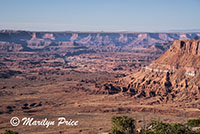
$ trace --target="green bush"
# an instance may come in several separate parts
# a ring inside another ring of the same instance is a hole
[[[126,116],[113,116],[112,119],[112,134],[135,134],[135,120]]]
[[[197,134],[194,132],[186,126],[179,123],[165,123],[157,121],[152,121],[148,128],[148,130],[146,130],[145,134]]]
[[[198,119],[194,119],[188,120],[187,125],[193,127],[200,127],[200,118]]]
[[[18,134],[20,133],[10,130],[4,130],[6,131],[2,134]]]

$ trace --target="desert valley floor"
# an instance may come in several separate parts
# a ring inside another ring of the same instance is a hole
[[[92,133],[108,132],[111,128],[111,117],[114,115],[127,115],[136,119],[138,128],[148,123],[152,120],[160,120],[170,122],[185,122],[187,119],[192,118],[199,117],[200,113],[198,108],[186,108],[174,105],[174,103],[150,104],[156,98],[148,99],[142,98],[138,99],[126,94],[122,93],[111,95],[106,94],[99,91],[103,83],[115,80],[119,77],[123,77],[127,74],[122,73],[118,70],[113,72],[111,67],[107,66],[99,69],[104,68],[108,70],[107,72],[101,71],[84,71],[82,67],[73,69],[61,66],[56,67],[45,67],[43,64],[43,68],[34,64],[26,74],[18,74],[10,78],[5,79],[1,79],[0,83],[1,87],[1,104],[0,108],[1,130],[10,129],[23,133],[53,133]],[[47,118],[50,120],[57,120],[58,117],[65,117],[68,119],[79,120],[79,126],[67,126],[63,125],[58,127],[54,126],[47,128],[39,126],[22,126],[15,127],[11,126],[9,121],[14,115],[20,118],[27,117],[33,117],[37,120]],[[92,66],[94,62],[87,63],[87,66]],[[100,65],[99,63],[94,67],[98,70]],[[107,64],[102,63],[102,67]],[[129,68],[126,73],[130,73]],[[17,66],[13,66],[14,69]]]

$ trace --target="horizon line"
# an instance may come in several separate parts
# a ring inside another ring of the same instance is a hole
[[[182,30],[184,29],[176,30],[167,30],[151,31],[119,31],[121,30],[117,31],[113,30],[114,31],[102,31],[104,30],[98,31],[100,30],[95,31],[91,30],[92,31],[83,31],[79,30],[81,31],[73,30],[61,30],[63,31],[59,30],[33,30],[17,29],[0,29],[0,32],[5,31],[17,31],[15,32],[19,31],[32,32],[45,32],[43,33],[54,32],[60,33],[64,32],[79,33],[200,33],[200,29],[188,29]]]

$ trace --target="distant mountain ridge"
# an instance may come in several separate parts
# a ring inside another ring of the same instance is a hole
[[[42,51],[60,53],[68,53],[68,54],[76,52],[77,55],[81,49],[81,53],[94,52],[112,52],[127,51],[131,51],[137,48],[154,48],[159,49],[163,51],[166,51],[175,39],[176,40],[189,39],[200,38],[200,33],[137,33],[123,32],[119,33],[113,32],[114,33],[100,32],[43,32],[19,31],[5,30],[0,30],[0,51],[31,51],[37,52]]]

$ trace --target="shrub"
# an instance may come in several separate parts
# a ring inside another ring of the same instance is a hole
[[[199,127],[200,125],[200,118],[198,119],[194,119],[188,120],[187,125],[193,127]]]
[[[135,134],[135,120],[129,117],[125,116],[113,116],[112,119],[112,134]]]
[[[2,134],[18,134],[20,133],[10,130],[4,130],[6,131]]]
[[[186,126],[179,123],[165,123],[157,121],[152,121],[148,128],[148,130],[144,133],[147,134],[195,134],[195,132],[194,132]]]

